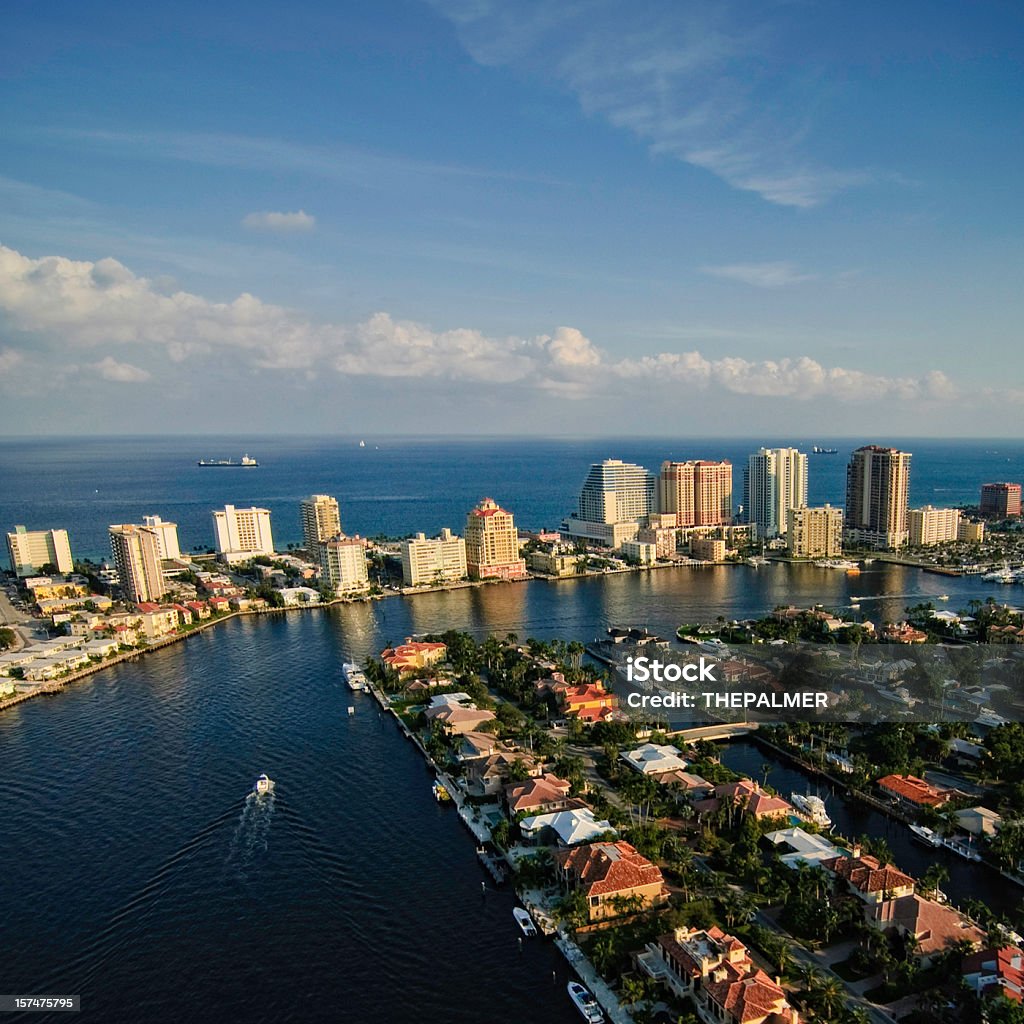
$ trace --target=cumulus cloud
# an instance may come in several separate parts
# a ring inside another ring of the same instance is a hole
[[[152,375],[148,371],[126,362],[119,362],[110,355],[91,365],[91,368],[106,380],[123,383],[140,383],[150,380]]]
[[[817,275],[805,273],[790,262],[760,262],[700,267],[701,272],[709,275],[737,281],[761,288],[778,288],[813,280]]]
[[[754,360],[731,356],[710,358],[698,351],[652,353],[624,359],[612,358],[576,327],[559,326],[551,333],[531,337],[491,336],[470,327],[441,330],[380,312],[357,324],[323,323],[244,292],[231,302],[218,302],[181,290],[166,293],[116,260],[76,261],[60,257],[33,259],[0,245],[0,319],[8,326],[9,345],[0,351],[0,370],[10,374],[40,352],[70,363],[78,359],[106,380],[133,384],[150,379],[152,361],[195,362],[228,352],[233,365],[259,370],[321,373],[329,369],[348,377],[439,379],[505,388],[517,385],[570,399],[610,393],[650,395],[655,389],[682,394],[689,388],[756,397],[784,397],[799,401],[820,397],[847,402],[865,402],[895,397],[906,400],[940,400],[956,396],[952,382],[938,369],[919,377],[890,377],[842,367],[829,367],[807,356]],[[131,362],[110,353],[116,345],[127,349]]]
[[[288,233],[307,232],[313,230],[316,224],[316,218],[301,209],[293,212],[251,212],[242,219],[242,225],[247,228],[257,230],[264,230]]]

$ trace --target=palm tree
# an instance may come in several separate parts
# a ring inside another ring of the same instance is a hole
[[[813,1003],[823,1016],[830,1018],[834,1017],[845,1002],[845,990],[840,980],[832,974],[819,976],[815,982],[812,995]]]

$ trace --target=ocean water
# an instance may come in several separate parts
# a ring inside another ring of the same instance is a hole
[[[899,566],[879,566],[854,577],[809,566],[723,566],[477,588],[229,622],[132,663],[109,668],[53,698],[30,701],[0,715],[0,867],[0,991],[82,994],[84,1022],[220,1020],[259,1024],[282,1021],[566,1022],[578,1019],[564,992],[569,969],[547,942],[518,944],[510,893],[495,890],[474,858],[474,840],[452,812],[432,800],[430,774],[419,755],[368,697],[349,694],[339,679],[342,660],[365,657],[408,635],[446,629],[590,640],[610,625],[644,625],[666,634],[682,621],[757,615],[780,603],[844,605],[858,597],[865,615],[895,618],[906,604],[948,593],[953,608],[994,592],[978,578],[950,579]],[[155,513],[179,522],[183,547],[209,543],[209,510],[228,501],[271,507],[279,546],[298,537],[297,502],[314,490],[337,494],[348,531],[399,534],[460,524],[467,508],[488,492],[512,508],[523,527],[554,525],[570,508],[589,463],[610,455],[656,467],[661,458],[703,456],[738,459],[756,444],[390,440],[379,444],[369,437],[363,450],[350,441],[295,439],[252,441],[7,441],[0,443],[0,522],[67,527],[78,554],[105,554],[105,525]],[[907,445],[915,454],[913,501],[969,501],[985,478],[1022,476],[1019,446]],[[842,500],[843,454],[811,459],[811,501]],[[240,455],[246,449],[262,461],[258,470],[198,470],[197,457]],[[989,895],[988,884],[956,870],[951,895]],[[278,781],[273,800],[256,803],[247,794],[261,770]],[[763,756],[736,748],[736,763],[759,775]],[[777,764],[773,784],[801,786]]]
[[[591,463],[611,457],[641,464],[655,472],[664,459],[715,458],[734,462],[734,500],[741,501],[742,467],[748,454],[763,444],[795,443],[807,452],[813,444],[839,448],[839,455],[809,455],[809,503],[844,504],[847,454],[860,443],[823,438],[761,438],[746,440],[624,439],[551,440],[521,439],[366,438],[366,447],[358,448],[358,439],[313,437],[176,438],[90,438],[0,439],[0,525],[69,529],[74,554],[96,558],[108,556],[107,526],[154,514],[178,523],[182,550],[205,549],[213,544],[211,510],[228,504],[269,507],[277,547],[301,541],[297,503],[310,493],[327,493],[338,497],[344,531],[369,536],[401,536],[420,531],[433,535],[446,525],[461,533],[467,512],[486,494],[513,511],[520,529],[555,528],[575,507],[579,490]],[[977,502],[980,485],[990,479],[1024,479],[1024,442],[882,440],[912,451],[911,502],[916,505]],[[244,451],[260,460],[258,469],[198,468],[200,458],[240,458]]]

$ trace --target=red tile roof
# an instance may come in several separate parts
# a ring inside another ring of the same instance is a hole
[[[984,950],[970,955],[963,960],[962,971],[964,975],[976,973],[988,976],[993,974],[997,980],[986,986],[985,992],[993,992],[999,990],[1008,998],[1017,1002],[1022,1002],[1022,992],[1024,992],[1024,952],[1018,947],[1007,945],[1000,948]]]
[[[878,780],[879,787],[886,791],[907,801],[922,806],[941,806],[949,800],[945,792],[914,776],[892,774]]]
[[[514,813],[524,810],[531,810],[562,801],[569,795],[570,783],[549,772],[540,777],[512,784],[506,787],[506,799],[510,809]]]
[[[892,865],[883,865],[874,857],[865,855],[860,857],[841,856],[821,861],[821,866],[849,882],[851,886],[864,893],[888,892],[907,887],[913,887],[915,880]]]
[[[741,1024],[762,1020],[781,1009],[785,1004],[785,992],[761,969],[740,977],[735,977],[736,971],[726,970],[727,976],[723,981],[709,981],[704,988],[708,998],[723,1008],[733,1019]]]
[[[636,851],[630,843],[621,842],[600,842],[563,851],[555,855],[558,863],[575,876],[588,895],[592,896],[629,891],[639,887],[663,882],[663,876],[659,868]]]

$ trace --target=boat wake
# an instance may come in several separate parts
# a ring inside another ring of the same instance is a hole
[[[226,871],[233,873],[238,879],[244,881],[250,868],[268,849],[269,832],[275,808],[275,793],[271,791],[265,794],[250,793],[246,798],[236,827],[229,844],[224,866]]]

